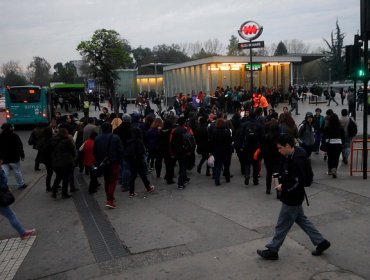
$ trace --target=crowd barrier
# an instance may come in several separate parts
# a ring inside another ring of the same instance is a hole
[[[350,165],[350,176],[353,176],[353,173],[363,173],[363,140],[361,139],[353,139],[351,144]],[[367,139],[367,148],[368,154],[369,156],[370,144],[370,139]],[[367,167],[368,165],[367,173],[370,173],[369,160],[368,161]]]

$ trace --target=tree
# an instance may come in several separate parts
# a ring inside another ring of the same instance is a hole
[[[48,86],[50,81],[50,70],[51,66],[50,65],[44,58],[39,57],[35,56],[37,57],[33,57],[33,60],[27,68],[29,72],[30,76],[30,82],[34,84],[35,85],[44,86]]]
[[[306,45],[303,41],[297,39],[294,39],[290,40],[284,40],[284,43],[287,49],[287,52],[290,54],[305,54],[309,52],[310,46]]]
[[[4,76],[3,82],[4,86],[19,86],[26,85],[27,83],[26,77],[24,75],[21,68],[18,63],[13,61],[9,61],[9,62],[3,64],[1,69]]]
[[[79,82],[79,78],[77,74],[77,70],[75,66],[72,62],[68,62],[64,65],[60,62],[56,64],[55,63],[54,68],[55,72],[54,72],[52,81],[56,82],[73,83]]]
[[[153,74],[153,70],[147,67],[142,67],[140,66],[144,65],[156,62],[155,61],[155,57],[151,49],[149,48],[142,48],[140,45],[137,49],[133,49],[132,53],[135,61],[135,67],[139,69],[139,71],[138,69],[140,75],[144,75]]]
[[[184,53],[179,45],[175,44],[170,45],[162,44],[163,45],[158,45],[154,47],[153,48],[153,53],[155,58],[155,62],[163,62],[176,63],[180,63],[185,62],[190,60],[190,58]]]
[[[287,55],[288,53],[287,49],[285,45],[281,40],[278,44],[274,53],[274,56],[278,56]]]
[[[133,68],[133,60],[131,56],[131,48],[127,40],[120,38],[120,34],[114,30],[99,29],[94,32],[91,38],[91,40],[81,41],[77,47],[77,50],[88,64],[90,71],[94,78],[99,79],[111,95],[111,96],[115,111],[118,112],[118,108],[114,92],[114,82],[118,77],[115,71],[120,68]]]
[[[323,82],[327,80],[328,74],[328,66],[326,62],[321,59],[319,60],[315,60],[304,64],[303,66],[303,70],[305,81],[310,82]]]
[[[229,40],[229,45],[227,47],[228,52],[227,53],[228,56],[239,56],[241,53],[238,46],[239,41],[237,37],[233,35],[232,35],[230,39]]]
[[[326,39],[323,39],[324,41],[327,45],[329,49],[329,51],[324,51],[324,52],[327,56],[326,62],[331,69],[331,79],[334,80],[342,80],[344,77],[344,65],[343,46],[344,34],[342,33],[337,20],[336,23],[336,29],[335,38],[332,30],[331,35],[331,40],[330,44]]]

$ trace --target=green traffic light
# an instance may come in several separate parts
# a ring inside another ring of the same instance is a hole
[[[358,77],[364,77],[365,75],[365,71],[363,69],[359,69],[358,72]]]

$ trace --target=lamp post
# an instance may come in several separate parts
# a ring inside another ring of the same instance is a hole
[[[329,72],[328,86],[328,90],[329,90],[331,83],[331,70],[332,70],[330,66],[328,70]]]

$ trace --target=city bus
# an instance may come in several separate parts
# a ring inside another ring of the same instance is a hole
[[[43,87],[31,85],[26,86],[7,86],[5,89],[5,102],[6,122],[15,125],[29,124],[48,123],[51,117],[50,112],[50,98],[47,87]]]
[[[83,83],[79,84],[71,84],[60,83],[51,85],[51,97],[54,111],[55,110],[66,112],[68,112],[70,109],[74,111],[79,111],[81,104],[84,100],[85,90],[85,86]]]

